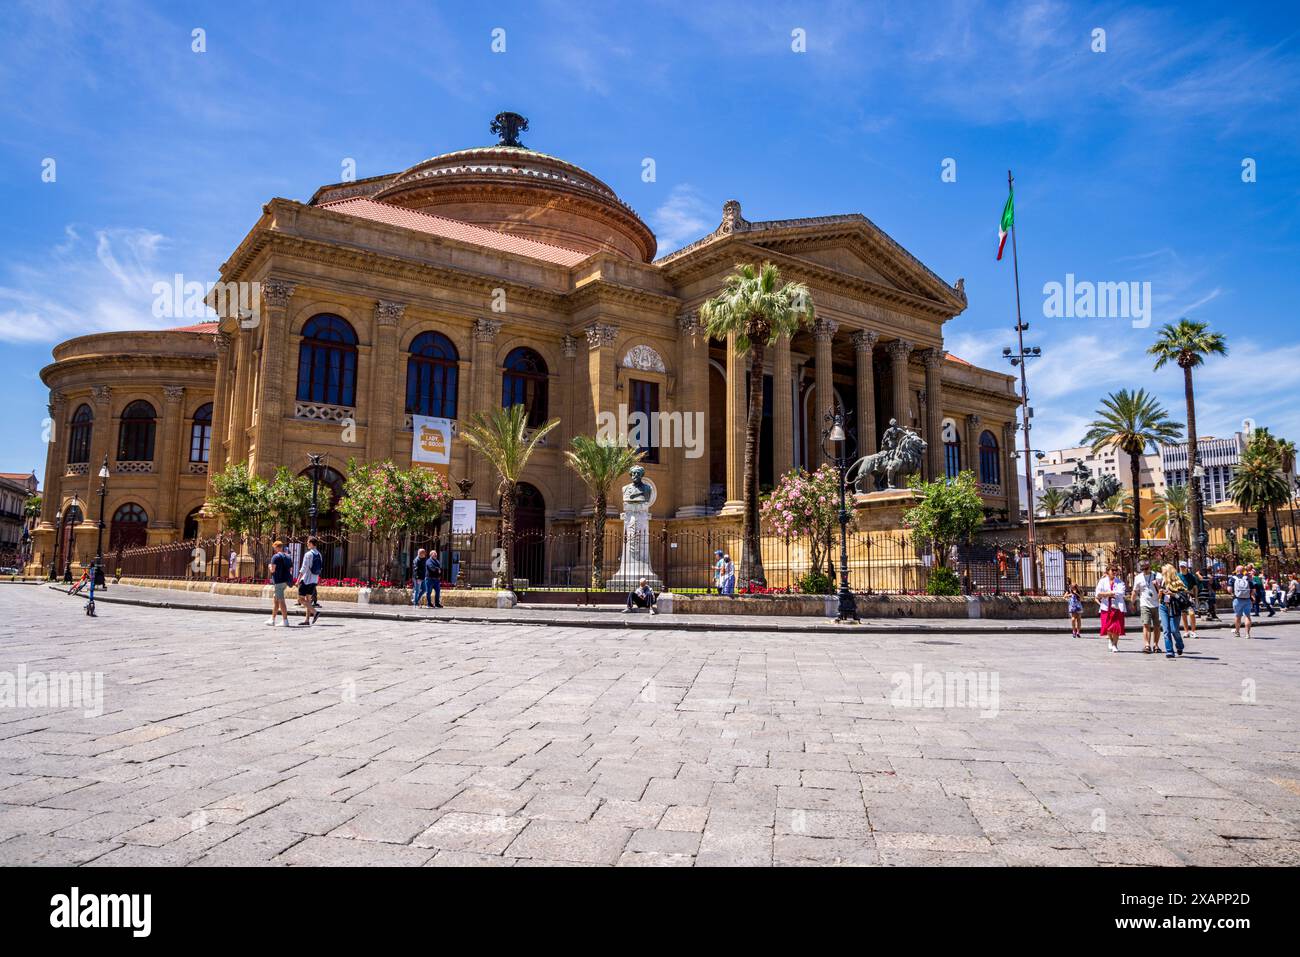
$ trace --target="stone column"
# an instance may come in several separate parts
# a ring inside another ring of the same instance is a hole
[[[69,425],[65,397],[62,392],[51,390],[47,409],[50,421],[45,478],[42,489],[41,526],[51,528],[55,525],[55,513],[60,509],[62,481],[66,468],[67,446]]]
[[[615,369],[617,358],[614,353],[614,345],[619,333],[619,327],[614,324],[596,321],[583,328],[588,347],[587,362],[587,379],[590,389],[590,399],[593,422],[603,410],[617,414],[618,398],[615,386]]]
[[[682,453],[682,472],[676,517],[695,517],[708,515],[709,479],[709,385],[710,381],[709,340],[696,312],[690,310],[679,317],[678,372],[676,383],[676,406],[682,415],[683,423],[691,422],[699,456],[689,458],[685,448]]]
[[[926,412],[925,438],[928,444],[927,453],[930,465],[929,471],[932,480],[946,475],[942,432],[943,406],[942,371],[945,354],[943,348],[930,348],[922,351],[921,356],[925,368]]]
[[[747,399],[746,386],[747,356],[737,355],[736,337],[733,333],[728,335],[726,347],[726,411],[727,433],[726,464],[726,499],[720,513],[730,515],[743,513],[744,504],[743,478],[744,474],[744,448],[746,431]]]
[[[471,391],[470,414],[489,411],[495,407],[499,407],[500,399],[495,364],[495,341],[502,327],[501,320],[482,318],[475,320],[473,328],[473,353],[471,363]],[[479,503],[479,513],[495,513],[497,508],[496,491],[499,481],[491,464],[480,453],[469,451],[469,476],[474,482],[472,493]]]
[[[567,451],[572,448],[572,439],[583,432],[582,423],[577,421],[577,406],[580,399],[577,374],[578,338],[566,333],[561,339],[561,349],[563,374],[561,380],[566,386],[560,399],[560,424],[550,435],[555,436],[560,448]],[[584,503],[585,491],[572,469],[565,464],[559,471],[559,500],[555,513],[556,519],[574,519],[580,512]]]
[[[897,339],[887,343],[886,350],[889,357],[892,392],[892,402],[891,417],[897,421],[899,425],[911,428],[911,423],[908,414],[910,398],[910,390],[908,364],[908,358],[914,346],[909,340]]]
[[[1002,477],[1007,505],[1008,519],[1012,524],[1019,521],[1019,507],[1020,481],[1017,470],[1016,445],[1016,433],[1015,422],[1004,424],[1002,431],[1002,454],[1003,458]]]
[[[182,402],[186,388],[178,385],[164,385],[163,389],[164,401],[160,426],[160,441],[154,464],[158,476],[157,495],[157,515],[149,515],[150,532],[156,529],[174,532],[176,528],[175,507],[179,477],[180,447],[185,416]],[[167,534],[157,539],[161,541],[169,540],[174,536]]]
[[[878,332],[859,329],[852,337],[856,359],[856,413],[858,444],[857,455],[873,454],[876,450],[876,420],[874,404],[874,347],[878,339]]]
[[[283,279],[271,278],[262,282],[263,313],[261,318],[263,327],[261,369],[258,385],[259,394],[257,398],[258,417],[256,466],[258,474],[266,478],[273,476],[277,466],[283,463],[282,439],[284,418],[293,399],[285,394],[286,341],[288,333],[287,307],[296,285]]]
[[[248,454],[248,432],[251,403],[252,378],[251,373],[254,330],[242,327],[238,330],[234,348],[235,365],[234,388],[228,433],[229,449],[227,462],[244,463]]]
[[[963,463],[963,467],[970,470],[974,475],[977,482],[982,481],[980,471],[980,452],[979,439],[981,432],[981,417],[977,414],[967,414],[966,419],[966,425],[964,441],[965,445]]]
[[[390,459],[393,454],[395,432],[404,418],[404,404],[399,408],[397,404],[398,396],[405,394],[397,379],[399,372],[404,376],[405,370],[398,353],[399,325],[406,307],[404,303],[380,300],[375,305],[374,347],[371,353],[369,368],[371,384],[366,420],[366,456],[370,462]]]
[[[224,469],[226,458],[226,435],[229,418],[231,338],[228,333],[218,332],[213,336],[217,354],[217,364],[214,391],[206,496],[210,501],[213,492],[212,477]]]
[[[85,488],[81,497],[85,522],[90,522],[88,504],[93,494],[97,494],[99,480],[98,474],[106,456],[109,456],[111,470],[116,457],[117,430],[111,412],[111,387],[105,385],[92,387],[94,421]]]
[[[777,481],[794,467],[794,435],[793,430],[794,402],[792,396],[791,345],[789,336],[782,335],[776,342],[773,369],[773,455],[774,477]]]
[[[825,413],[832,410],[836,407],[833,382],[832,343],[834,335],[838,327],[835,322],[824,319],[818,319],[813,322],[812,333],[815,344],[815,407],[813,411],[813,428],[820,430]],[[816,442],[814,457],[816,466],[828,461],[821,443]]]

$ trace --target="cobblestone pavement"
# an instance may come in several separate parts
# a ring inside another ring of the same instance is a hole
[[[82,615],[81,602],[38,587],[0,587],[0,864],[726,865],[815,864],[1300,864],[1300,622],[1261,630],[1252,642],[1218,634],[1191,643],[1184,659],[1141,655],[1133,637],[1113,656],[1100,641],[1043,635],[890,635],[751,634],[335,620],[311,628],[271,629],[255,616],[102,604],[98,620]],[[68,677],[102,672],[102,714],[90,680],[78,690]],[[41,708],[43,690],[73,707]]]

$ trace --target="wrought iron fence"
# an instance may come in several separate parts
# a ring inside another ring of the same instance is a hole
[[[607,525],[599,551],[590,523],[550,532],[523,530],[514,537],[512,589],[534,601],[620,601],[646,567],[625,565],[626,553],[646,555],[654,587],[684,593],[718,592],[717,552],[730,556],[737,571],[737,592],[828,593],[839,587],[840,545],[837,532],[829,542],[805,536],[761,534],[762,584],[748,558],[738,526],[676,528],[672,522],[649,531],[643,541],[626,542],[620,524]],[[1129,568],[1131,555],[1112,543],[1077,545],[1039,544],[1031,551],[1023,539],[984,539],[955,547],[942,556],[916,545],[906,533],[854,531],[847,536],[847,570],[850,589],[861,594],[925,594],[937,567],[950,568],[961,592],[969,594],[1063,594],[1073,582],[1090,589],[1112,559]],[[362,533],[318,534],[324,566],[320,577],[325,584],[385,586],[409,584],[416,550],[439,548],[444,587],[505,587],[506,557],[497,530],[467,535],[410,535],[397,542],[384,542]],[[127,549],[105,556],[106,568],[113,576],[255,583],[266,582],[275,537],[268,535],[226,535]],[[305,536],[286,536],[296,567],[305,548]]]

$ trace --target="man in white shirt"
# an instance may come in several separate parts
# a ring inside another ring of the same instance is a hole
[[[313,600],[316,594],[319,574],[323,566],[323,562],[316,537],[309,537],[308,542],[308,550],[304,553],[298,576],[297,588],[298,592],[298,602],[304,609],[304,621],[301,626],[311,626],[320,616],[320,610],[313,608]]]
[[[1157,653],[1160,637],[1159,612],[1159,591],[1163,584],[1163,579],[1159,572],[1152,572],[1150,561],[1143,558],[1139,564],[1139,570],[1133,581],[1133,591],[1139,602],[1139,612],[1142,624],[1144,646],[1143,653]]]

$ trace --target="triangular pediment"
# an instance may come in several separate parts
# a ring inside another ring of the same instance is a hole
[[[824,246],[788,251],[797,258],[804,259],[845,274],[893,288],[902,288],[899,282],[890,278],[858,248],[854,248],[842,241]]]

